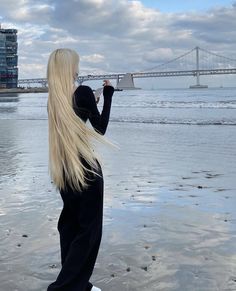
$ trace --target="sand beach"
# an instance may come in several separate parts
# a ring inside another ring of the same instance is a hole
[[[191,97],[199,100],[191,103],[191,108],[186,109],[186,99],[179,101],[177,92],[138,92],[122,93],[114,101],[107,137],[118,144],[120,149],[116,150],[102,146],[97,147],[103,158],[103,171],[105,184],[104,221],[103,237],[96,265],[91,281],[105,291],[224,291],[236,290],[236,163],[236,131],[233,119],[236,101],[232,96],[236,96],[235,91],[230,93],[227,109],[215,113],[215,104],[226,106],[221,100],[209,100],[204,113],[198,102],[203,96]],[[1,291],[43,291],[56,277],[60,269],[59,237],[57,230],[57,222],[62,206],[60,195],[55,191],[48,174],[48,152],[46,106],[46,95],[32,95],[31,99],[23,94],[15,97],[13,102],[8,97],[0,102],[0,255]],[[209,124],[200,123],[208,117]],[[222,120],[222,124],[215,122],[216,117]],[[221,90],[217,96],[224,96]],[[183,97],[183,91],[178,95]],[[136,102],[130,102],[135,98]]]

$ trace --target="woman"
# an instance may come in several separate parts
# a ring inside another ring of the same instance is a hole
[[[94,95],[90,87],[81,85],[76,88],[74,83],[78,75],[79,56],[75,51],[68,49],[57,49],[49,56],[47,74],[49,94],[48,99],[49,148],[49,165],[50,175],[63,200],[63,208],[59,218],[57,227],[60,235],[61,261],[62,268],[55,282],[49,285],[47,291],[102,291],[88,282],[92,274],[100,245],[102,234],[103,210],[103,175],[98,156],[92,145],[93,139],[107,143],[102,136],[106,131],[109,120],[112,97],[114,90],[109,81],[105,79],[103,88],[104,101],[102,113],[98,111]],[[87,127],[85,123],[88,118],[93,128]]]

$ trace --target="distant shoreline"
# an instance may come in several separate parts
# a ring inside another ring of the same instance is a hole
[[[12,88],[6,89],[4,88],[0,89],[0,94],[11,93],[37,93],[48,92],[48,88],[46,87],[36,87],[34,88]]]

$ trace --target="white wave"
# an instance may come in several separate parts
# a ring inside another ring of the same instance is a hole
[[[236,101],[221,101],[213,102],[197,101],[191,102],[193,101],[157,101],[155,102],[149,102],[151,103],[145,102],[141,102],[140,104],[136,104],[132,103],[133,104],[119,105],[114,105],[114,107],[125,108],[176,108],[198,108],[219,109],[236,109]]]
[[[134,123],[153,124],[172,124],[191,125],[236,125],[236,120],[180,120],[171,120],[169,119],[151,120],[145,119],[147,120],[133,119],[116,119],[114,118],[109,121],[114,122]]]

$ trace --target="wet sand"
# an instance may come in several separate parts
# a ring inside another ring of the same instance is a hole
[[[98,286],[104,291],[154,291],[158,290],[173,291],[197,291],[236,290],[236,184],[235,180],[236,172],[235,158],[236,154],[236,138],[234,126],[192,126],[120,123],[111,122],[106,136],[120,145],[120,151],[99,147],[103,157],[103,170],[105,181],[104,222],[103,237],[97,261],[91,282]],[[1,291],[45,290],[50,282],[54,281],[60,269],[59,237],[57,230],[57,222],[62,206],[59,194],[55,192],[48,175],[47,130],[47,120],[1,120],[0,129],[0,173],[0,217]]]

